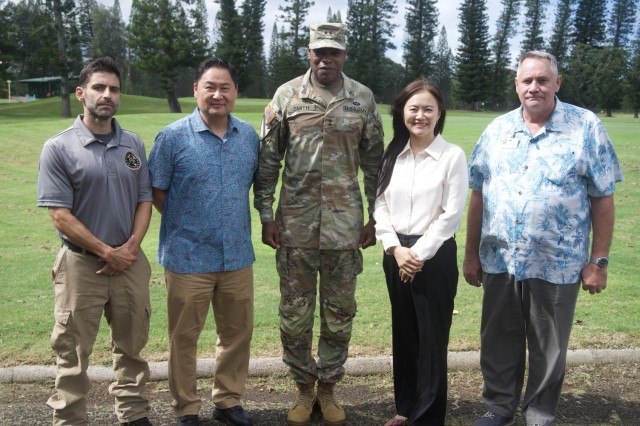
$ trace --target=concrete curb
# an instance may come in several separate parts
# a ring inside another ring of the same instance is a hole
[[[598,364],[634,362],[640,362],[640,349],[582,349],[569,351],[567,355],[567,365]],[[0,383],[26,383],[39,382],[55,379],[55,366],[24,365],[4,368],[0,368]],[[347,360],[345,367],[347,374],[356,375],[363,375],[390,372],[392,367],[392,356],[382,356],[380,357],[354,357]],[[286,373],[287,369],[280,358],[259,358],[250,360],[249,374],[253,376],[264,376],[276,373]],[[448,356],[448,365],[450,370],[459,370],[479,368],[480,352],[450,352]],[[111,367],[97,366],[89,366],[88,375],[92,381],[113,381],[113,373]],[[150,362],[150,381],[167,380],[167,362]],[[198,359],[198,377],[204,378],[212,376],[215,366],[215,360],[210,358]]]

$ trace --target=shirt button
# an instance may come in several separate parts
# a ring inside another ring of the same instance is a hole
[[[525,165],[524,168],[524,170],[528,170],[528,166]]]

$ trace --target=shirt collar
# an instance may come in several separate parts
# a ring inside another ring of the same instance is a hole
[[[555,106],[553,111],[549,118],[543,127],[545,132],[559,132],[561,128],[561,123],[564,122],[566,109],[563,103],[555,95]],[[523,109],[521,105],[517,111],[516,123],[518,130],[515,131],[522,131],[520,132],[529,131],[524,121],[523,114]]]
[[[90,130],[86,126],[83,121],[83,113],[77,116],[73,126],[75,130],[76,134],[83,146],[86,146],[94,142],[98,142],[98,140]],[[111,120],[112,128],[114,132],[114,136],[107,146],[118,146],[122,144],[122,129],[117,121],[114,116]]]
[[[439,133],[429,146],[422,151],[423,152],[438,161],[443,154],[445,148],[446,142]],[[408,140],[404,148],[400,153],[399,156],[407,155],[411,153],[410,144]]]
[[[354,85],[353,81],[346,76],[343,71],[341,73],[343,84],[343,88],[335,97],[337,100],[345,98],[349,99],[355,97]],[[304,75],[302,79],[302,83],[299,89],[299,96],[302,98],[308,98],[312,97],[312,90],[313,86],[311,80],[311,74],[312,70],[310,68]]]
[[[197,132],[211,132],[200,115],[198,106],[197,106],[191,115],[190,115],[189,119],[193,128]],[[233,116],[229,113],[228,120],[228,125],[227,132],[238,129],[238,120]]]

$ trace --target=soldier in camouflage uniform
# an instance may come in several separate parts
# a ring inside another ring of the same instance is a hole
[[[347,358],[353,319],[356,313],[355,291],[357,275],[362,271],[361,249],[375,244],[373,212],[378,167],[384,148],[382,122],[372,92],[366,87],[344,75],[342,69],[346,56],[346,28],[342,23],[312,24],[308,53],[311,67],[307,73],[284,84],[279,88],[264,113],[261,136],[262,142],[258,174],[254,184],[255,206],[259,211],[263,227],[263,242],[276,249],[276,264],[280,279],[281,302],[279,307],[283,359],[299,389],[298,399],[289,411],[288,425],[308,425],[314,401],[319,401],[326,425],[341,425],[345,423],[344,410],[333,394],[334,385],[344,376],[344,364]],[[320,275],[319,296],[321,326],[318,346],[318,361],[312,354],[313,328],[318,274]],[[363,204],[358,177],[358,168],[362,169],[370,219],[364,225]],[[282,159],[284,164],[279,204],[274,218],[273,205]],[[317,396],[315,390],[316,380],[318,384]]]

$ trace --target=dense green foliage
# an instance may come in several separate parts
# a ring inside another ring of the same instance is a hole
[[[490,97],[490,62],[488,16],[485,0],[463,0],[459,10],[460,26],[461,34],[457,57],[456,82],[454,88],[455,97],[461,102],[474,109],[480,109]]]
[[[637,109],[637,49],[640,25],[637,0],[501,0],[494,27],[490,26],[486,0],[463,0],[459,7],[459,43],[452,55],[447,42],[445,28],[451,22],[441,22],[436,0],[408,0],[402,4],[389,0],[347,0],[346,16],[332,4],[327,10],[326,21],[346,22],[348,29],[349,56],[345,66],[345,73],[371,88],[379,101],[389,102],[407,82],[422,74],[440,83],[449,104],[463,108],[501,110],[512,108],[518,102],[513,92],[513,78],[517,61],[516,51],[535,49],[548,50],[558,58],[560,72],[566,77],[561,93],[563,100],[594,110]],[[178,97],[191,95],[194,65],[207,56],[216,55],[228,59],[238,70],[241,97],[270,97],[279,85],[305,72],[309,66],[306,51],[310,23],[322,20],[317,16],[309,16],[312,0],[213,0],[133,0],[131,14],[123,20],[119,0],[85,0],[0,0],[0,75],[3,81],[58,76],[63,83],[54,83],[49,93],[63,96],[63,116],[68,114],[69,98],[82,65],[94,57],[113,56],[123,66],[123,89],[125,93],[152,96],[164,96],[168,101],[170,111],[179,111]],[[264,26],[265,14],[276,16],[265,54]],[[394,62],[387,54],[396,47],[401,50],[401,63]],[[25,95],[26,86],[13,83],[13,95]],[[211,27],[207,21],[207,7],[218,12]],[[404,35],[401,47],[391,44],[400,30]],[[0,97],[8,95],[6,86],[0,85]],[[397,25],[397,15],[404,16],[404,22]]]
[[[277,25],[274,21],[271,42],[269,47],[268,70],[268,76],[265,91],[268,96],[272,95],[280,85],[304,73],[308,67],[306,48],[309,42],[309,28],[303,24],[306,22],[309,9],[313,3],[306,0],[286,0],[284,5],[280,5],[278,9],[283,13],[279,16],[283,23],[279,31]]]
[[[601,0],[579,0],[574,21],[574,30],[573,39],[575,45],[583,44],[593,46],[600,46],[604,44],[606,39],[606,2]]]
[[[453,102],[452,98],[453,94],[454,62],[454,56],[448,44],[446,28],[443,24],[438,38],[434,54],[433,72],[430,77],[439,87],[443,95],[445,101],[445,105],[451,106]]]
[[[490,93],[490,100],[492,109],[503,109],[507,106],[511,87],[510,83],[512,80],[510,45],[510,41],[517,33],[518,26],[519,22],[518,18],[521,0],[502,0],[503,9],[499,18],[496,24],[496,32],[494,36],[491,49],[494,60],[491,65],[491,75],[490,84],[492,85]],[[505,90],[509,89],[509,94]]]
[[[551,36],[548,47],[548,51],[555,56],[561,68],[566,62],[567,55],[570,47],[570,41],[569,37],[571,27],[572,7],[576,0],[558,0],[557,5],[555,19]]]
[[[182,0],[133,0],[129,27],[130,45],[135,53],[134,62],[142,69],[152,74],[159,83],[166,96],[170,112],[181,112],[178,100],[177,84],[181,70],[189,69],[210,55],[207,39],[201,36],[203,16],[199,16],[198,9],[192,9],[190,18],[185,8]]]
[[[624,48],[629,46],[633,32],[635,21],[635,17],[637,10],[638,0],[614,0],[609,21],[608,32],[610,45],[615,48]]]
[[[385,54],[388,49],[395,47],[391,41],[394,26],[391,21],[397,12],[397,8],[393,0],[348,0],[347,24],[349,29],[347,40],[349,48],[349,59],[345,65],[345,71],[349,76],[366,85],[380,98],[387,99],[397,93],[398,85],[402,85],[403,79],[395,72],[399,71],[387,59]]]
[[[240,11],[237,10],[234,0],[214,0],[221,6],[216,16],[216,24],[220,37],[216,45],[215,56],[224,58],[234,65],[237,71],[239,90],[243,96],[256,97],[265,96],[265,74],[266,62],[263,50],[264,43],[263,34],[264,25],[262,21],[267,0],[243,0]]]
[[[403,44],[404,50],[403,58],[405,62],[405,84],[420,76],[424,76],[432,78],[434,70],[434,49],[435,47],[434,42],[438,28],[438,12],[435,0],[407,0],[406,14],[405,16],[406,24],[405,29],[407,36]]]
[[[534,50],[544,50],[545,46],[543,35],[543,27],[545,14],[549,1],[547,0],[525,0],[524,4],[525,8],[525,12],[524,27],[525,27],[524,38],[522,44],[522,52]]]

